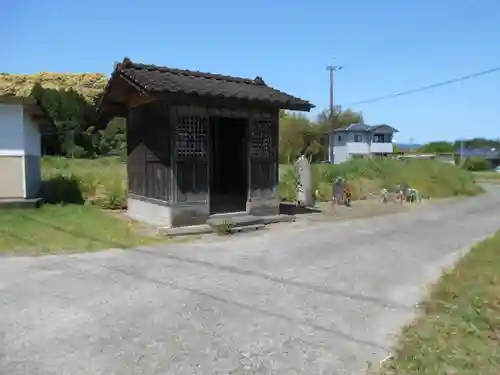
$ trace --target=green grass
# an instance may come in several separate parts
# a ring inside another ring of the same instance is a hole
[[[53,204],[62,201],[76,203],[83,201],[107,209],[121,209],[126,208],[126,165],[117,157],[110,157],[95,159],[71,159],[60,157],[43,157],[42,162],[42,177],[45,182],[44,194]]]
[[[379,375],[479,375],[500,375],[500,231],[495,236],[475,246],[470,253],[461,260],[454,269],[446,273],[432,289],[429,299],[422,304],[420,317],[403,330],[394,358],[385,363]]]
[[[138,226],[130,221],[115,217],[111,214],[105,212],[96,207],[87,205],[44,205],[37,209],[28,209],[6,210],[0,211],[0,253],[35,254],[65,251],[90,251],[111,248],[127,248],[160,240],[153,236],[147,236],[140,231]]]
[[[477,172],[473,172],[474,175],[477,181],[479,182],[500,183],[500,174],[499,172],[491,171],[479,171]]]
[[[450,164],[427,160],[418,160],[402,161],[387,159],[358,159],[339,165],[331,165],[325,164],[313,165],[313,188],[321,193],[316,198],[320,201],[329,200],[331,193],[331,184],[336,176],[345,176],[350,184],[354,200],[373,193],[377,193],[384,187],[390,190],[404,182],[421,191],[424,195],[436,198],[478,194],[482,192],[481,187],[475,184],[473,174]],[[63,201],[75,201],[82,200],[106,209],[126,208],[126,166],[117,156],[92,160],[45,157],[42,163],[43,179],[52,181],[46,190],[52,201],[57,202],[61,196],[69,197]],[[283,201],[295,201],[296,177],[291,166],[283,164],[280,168],[280,182],[277,190]]]

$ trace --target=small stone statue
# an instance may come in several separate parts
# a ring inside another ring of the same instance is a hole
[[[385,188],[384,187],[381,191],[381,202],[384,203],[388,203],[389,199],[389,193],[387,189]]]
[[[343,177],[338,177],[333,181],[332,198],[332,203],[336,204],[336,205],[344,203],[344,199],[345,181]]]

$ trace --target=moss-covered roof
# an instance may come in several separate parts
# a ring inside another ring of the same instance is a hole
[[[5,95],[13,95],[22,97],[26,97],[30,95],[34,86],[38,82],[45,89],[67,90],[72,89],[77,92],[91,104],[94,104],[99,96],[103,91],[106,86],[108,79],[103,73],[84,73],[80,74],[66,73],[48,73],[42,72],[35,74],[14,74],[0,73],[0,96]]]

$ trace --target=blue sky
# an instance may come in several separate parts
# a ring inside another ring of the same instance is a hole
[[[410,89],[500,66],[500,1],[496,0],[368,0],[330,1],[266,0],[239,1],[219,0],[150,1],[112,0],[64,1],[0,0],[2,20],[0,24],[0,72],[31,73],[42,71],[73,72],[111,72],[114,62],[128,55],[133,61],[249,77],[262,76],[268,84],[313,102],[317,107],[314,113],[329,106],[329,80],[325,66],[333,62],[333,58],[345,68],[336,75],[336,103],[342,105]],[[387,123],[399,129],[397,141],[406,143],[411,139],[415,142],[481,136],[495,138],[500,137],[500,72],[490,75],[403,97],[352,107],[363,112],[367,123]]]

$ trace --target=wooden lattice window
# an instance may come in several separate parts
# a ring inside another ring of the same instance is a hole
[[[273,138],[273,126],[271,118],[261,118],[263,119],[254,120],[252,128],[251,147],[251,156],[254,157],[265,158],[269,158],[274,157],[275,153]]]
[[[176,124],[176,152],[178,157],[206,157],[207,153],[206,146],[206,142],[208,123],[207,117],[203,116],[178,116]]]

